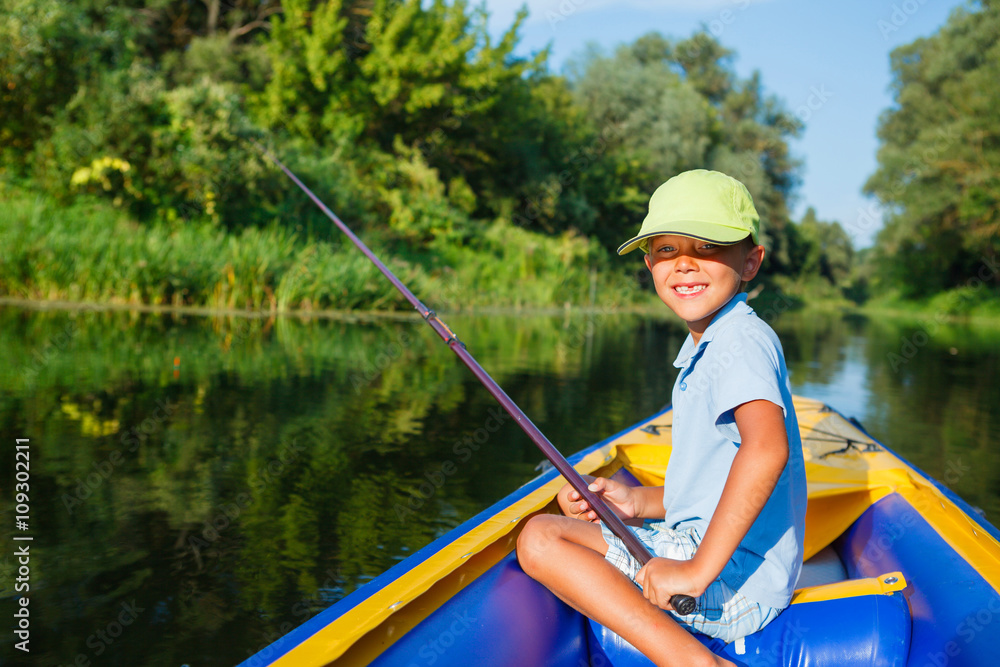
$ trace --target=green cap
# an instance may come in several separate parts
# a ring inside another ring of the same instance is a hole
[[[680,173],[659,186],[650,198],[649,211],[637,235],[619,247],[618,254],[622,255],[639,247],[647,251],[647,238],[665,234],[679,235],[721,244],[735,244],[750,235],[755,243],[759,243],[759,217],[747,188],[740,181],[720,172],[699,169]]]

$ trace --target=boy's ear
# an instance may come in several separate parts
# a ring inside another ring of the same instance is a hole
[[[756,276],[761,266],[765,253],[765,248],[761,245],[755,245],[746,255],[741,276],[742,281],[748,282]]]
[[[647,268],[651,273],[652,271],[650,256],[648,253],[644,255],[644,261]]]

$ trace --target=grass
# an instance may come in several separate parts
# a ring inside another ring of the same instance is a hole
[[[1000,326],[1000,295],[995,284],[980,282],[939,293],[926,298],[917,300],[901,298],[895,294],[867,302],[860,307],[861,312],[873,316],[917,320],[931,320],[943,322],[962,322],[994,328]]]
[[[306,238],[278,224],[230,233],[208,222],[137,223],[106,201],[82,199],[64,205],[43,194],[7,188],[0,209],[0,296],[28,299],[143,305],[197,306],[210,308],[283,311],[298,310],[409,310],[409,304],[353,245]],[[606,259],[593,241],[568,233],[555,238],[532,233],[497,220],[464,244],[443,245],[423,250],[373,248],[394,273],[427,305],[451,311],[469,307],[508,307],[513,308],[604,304],[627,305],[645,298],[623,275],[605,269]]]

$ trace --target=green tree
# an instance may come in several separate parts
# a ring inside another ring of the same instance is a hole
[[[310,0],[285,0],[281,17],[275,19],[267,45],[274,73],[261,99],[260,119],[271,129],[287,129],[291,134],[334,146],[367,140],[385,152],[392,152],[397,136],[410,147],[439,131],[476,120],[499,101],[502,88],[526,72],[529,63],[511,57],[520,18],[495,46],[487,32],[483,13],[470,14],[466,1],[449,4],[436,0],[424,9],[420,0],[332,0],[317,3]]]
[[[838,222],[827,222],[819,220],[814,209],[809,206],[799,224],[799,229],[807,244],[799,269],[801,273],[820,276],[834,286],[842,286],[850,276],[853,264],[854,250],[850,238]]]
[[[150,22],[130,8],[114,5],[95,7],[52,0],[4,0],[0,6],[0,117],[4,118],[0,130],[0,143],[13,150],[3,150],[3,161],[9,165],[20,165],[37,141],[50,131],[52,115],[79,96],[81,84],[109,66],[119,66],[135,58],[150,33]]]
[[[96,83],[107,73],[127,70],[138,64],[155,63],[186,51],[197,38],[223,34],[226,44],[249,42],[258,31],[267,30],[269,17],[279,9],[276,0],[204,0],[205,6],[180,0],[112,2],[105,0],[66,3],[53,0],[1,0],[0,5],[0,116],[5,120],[0,128],[0,142],[14,150],[3,152],[6,164],[20,165],[35,145],[65,120],[58,116],[63,107],[104,101]],[[214,68],[204,68],[205,72],[227,71],[242,59],[231,51],[215,54]],[[104,139],[102,133],[92,132],[76,139],[75,152],[84,153]]]
[[[530,61],[512,56],[523,13],[496,43],[486,29],[486,13],[469,9],[466,2],[382,0],[371,2],[293,0],[285,3],[282,17],[276,20],[267,46],[274,74],[257,102],[255,115],[264,127],[319,146],[358,166],[374,219],[389,220],[392,235],[418,247],[442,237],[454,240],[470,215],[483,220],[511,214],[553,170],[550,150],[558,150],[559,132],[544,111],[546,102],[533,88],[542,76],[545,53]]]
[[[609,186],[611,203],[620,205],[620,215],[605,216],[604,220],[617,220],[614,238],[625,238],[642,215],[649,195],[661,182],[682,170],[712,167],[741,179],[751,191],[764,223],[764,233],[773,272],[790,273],[793,262],[789,254],[789,218],[787,201],[798,183],[798,163],[790,156],[787,141],[798,134],[801,126],[777,99],[764,93],[760,76],[756,73],[746,80],[740,80],[731,69],[732,54],[707,33],[697,33],[686,40],[672,41],[654,32],[620,48],[610,57],[593,48],[572,66],[570,75],[575,94],[596,128],[617,128],[609,157],[615,164],[614,177],[620,184]]]
[[[4,73],[0,105],[3,116],[0,138],[14,150],[4,152],[4,163],[34,180],[65,202],[84,192],[98,192],[145,220],[155,215],[169,220],[196,217],[231,223],[248,218],[261,206],[260,192],[273,188],[258,156],[241,136],[253,129],[243,110],[242,93],[246,87],[261,86],[267,70],[259,48],[250,43],[256,30],[262,32],[272,7],[268,3],[230,2],[211,28],[200,6],[174,0],[116,3],[101,0],[85,3],[54,3],[49,0],[4,0],[0,30],[0,68]]]
[[[893,288],[906,297],[926,295],[962,285],[975,275],[985,259],[1000,252],[1000,89],[995,83],[1000,79],[1000,4],[984,0],[955,10],[945,25],[935,34],[896,49],[891,55],[895,105],[883,113],[879,125],[878,169],[867,181],[865,191],[877,197],[886,210],[886,225],[879,234],[874,264],[885,287]]]

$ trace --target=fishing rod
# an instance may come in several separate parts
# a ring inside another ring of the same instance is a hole
[[[599,497],[588,489],[588,484],[488,373],[483,369],[453,332],[434,311],[425,306],[358,237],[292,172],[269,150],[258,142],[252,140],[264,154],[282,170],[365,255],[407,300],[511,416],[557,470],[588,504],[613,534],[620,538],[635,558],[644,566],[654,556],[613,510]],[[690,596],[677,594],[671,597],[670,603],[679,614],[687,615],[695,611],[697,602]]]

